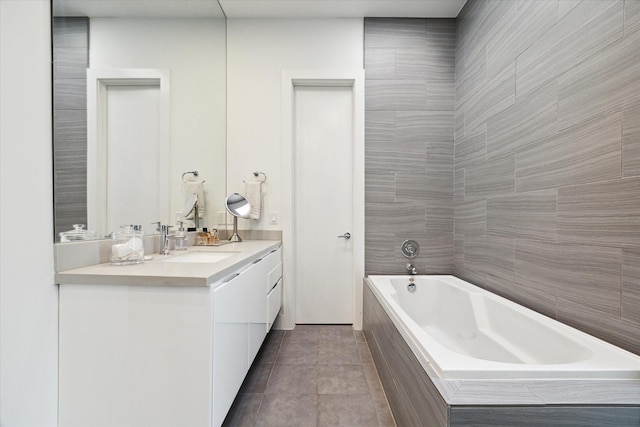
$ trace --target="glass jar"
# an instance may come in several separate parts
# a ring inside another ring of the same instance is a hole
[[[96,239],[96,231],[84,230],[85,224],[73,224],[74,229],[69,231],[61,232],[59,234],[60,238],[60,242],[65,242],[87,240],[92,240]]]
[[[139,226],[123,225],[118,232],[113,233],[112,238],[111,265],[125,265],[138,264],[144,262],[144,234]]]

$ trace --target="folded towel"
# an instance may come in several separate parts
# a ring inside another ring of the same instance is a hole
[[[261,186],[262,182],[258,181],[245,181],[245,197],[250,204],[251,208],[248,218],[256,220],[260,219],[261,213]]]
[[[184,182],[185,204],[193,193],[197,194],[198,206],[198,214],[199,218],[204,218],[205,212],[204,181],[198,180],[185,180]],[[193,211],[184,219],[194,219],[194,215]]]

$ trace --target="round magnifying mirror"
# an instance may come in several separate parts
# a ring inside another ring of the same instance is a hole
[[[233,193],[227,197],[226,202],[226,208],[229,213],[236,217],[243,218],[248,218],[250,213],[251,207],[249,203],[246,198],[241,195],[237,193]]]
[[[248,218],[250,213],[251,207],[249,203],[246,198],[237,193],[233,193],[227,197],[226,202],[225,202],[227,211],[234,217],[233,229],[233,233],[229,240],[229,241],[234,242],[241,242],[242,240],[237,233],[237,229],[238,217],[243,218]]]

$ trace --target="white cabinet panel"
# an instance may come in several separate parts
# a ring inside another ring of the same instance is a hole
[[[267,311],[268,315],[267,322],[267,332],[270,330],[279,312],[282,305],[282,279],[280,279],[276,285],[269,293],[267,297]]]
[[[211,378],[211,297],[207,288],[172,287],[146,287],[94,285],[61,285],[59,311],[59,426],[139,426],[146,425],[174,427],[178,425],[205,426],[210,424]]]
[[[249,307],[249,350],[248,354],[249,366],[253,362],[266,336],[267,310],[265,303],[267,296],[267,280],[268,268],[270,264],[268,256],[253,266],[250,272],[251,288],[250,292],[246,299]]]
[[[253,266],[231,280],[221,285],[214,290],[214,329],[213,333],[214,345],[213,373],[214,377],[213,410],[214,426],[221,425],[244,379],[249,367],[248,356],[249,330],[247,297],[250,293],[251,278],[250,274]]]

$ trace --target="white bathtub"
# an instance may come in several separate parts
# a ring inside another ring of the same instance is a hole
[[[640,379],[640,357],[452,276],[368,276],[373,292],[424,368],[444,379],[486,379],[565,378]],[[414,292],[409,292],[408,286],[412,278],[416,286]]]

